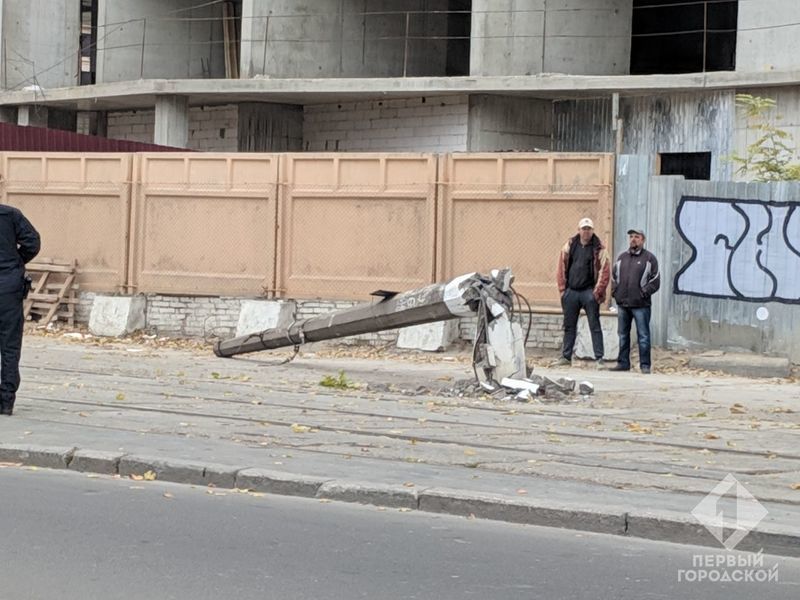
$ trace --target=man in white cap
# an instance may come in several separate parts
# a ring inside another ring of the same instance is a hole
[[[631,367],[630,362],[630,332],[632,321],[636,322],[640,369],[641,374],[650,374],[651,368],[650,320],[651,314],[651,296],[660,288],[660,278],[658,262],[655,256],[644,248],[645,238],[644,230],[639,229],[631,229],[627,231],[629,238],[629,249],[619,255],[612,269],[612,294],[618,306],[619,355],[617,364],[609,370],[616,371],[629,371]]]
[[[570,365],[577,336],[577,325],[581,308],[585,311],[591,333],[594,355],[598,368],[602,368],[602,360],[604,353],[603,335],[600,320],[599,307],[605,300],[610,277],[609,257],[605,246],[594,232],[594,226],[591,218],[585,217],[579,221],[577,234],[569,239],[562,248],[557,265],[557,283],[560,294],[564,318],[563,323],[564,334],[561,357],[555,362],[553,366]]]

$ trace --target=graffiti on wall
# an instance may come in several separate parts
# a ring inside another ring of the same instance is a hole
[[[715,298],[727,298],[755,302],[800,303],[800,202],[779,202],[683,196],[679,204],[675,218],[675,224],[680,235],[692,250],[691,258],[681,267],[674,280],[674,293]]]

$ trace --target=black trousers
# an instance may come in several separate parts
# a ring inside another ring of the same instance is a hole
[[[15,402],[16,392],[20,383],[19,364],[21,352],[23,329],[23,301],[21,292],[7,294],[0,294],[0,402],[4,408],[12,408]]]
[[[599,310],[599,305],[595,299],[591,288],[580,291],[572,290],[568,288],[562,296],[562,306],[564,318],[563,324],[564,334],[562,354],[565,359],[571,360],[576,340],[578,319],[582,307],[586,314],[591,334],[594,354],[597,361],[604,356],[604,345]]]

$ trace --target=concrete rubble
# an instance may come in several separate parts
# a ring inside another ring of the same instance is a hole
[[[477,382],[473,379],[466,379],[457,381],[452,385],[442,388],[439,392],[442,396],[459,397],[491,397],[506,402],[513,401],[529,403],[535,402],[546,403],[574,402],[588,399],[595,391],[594,385],[588,381],[583,381],[577,384],[575,380],[567,377],[554,378],[532,374],[525,378],[515,378],[507,377],[502,379],[499,384],[493,383]]]

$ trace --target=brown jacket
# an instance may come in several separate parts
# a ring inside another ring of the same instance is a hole
[[[591,242],[594,246],[593,278],[595,282],[593,292],[595,298],[600,305],[605,301],[610,278],[610,269],[609,256],[606,247],[597,236],[593,235]],[[556,276],[559,293],[563,294],[567,286],[567,277],[571,253],[576,244],[580,244],[580,236],[578,234],[567,240],[562,248],[559,257]]]

